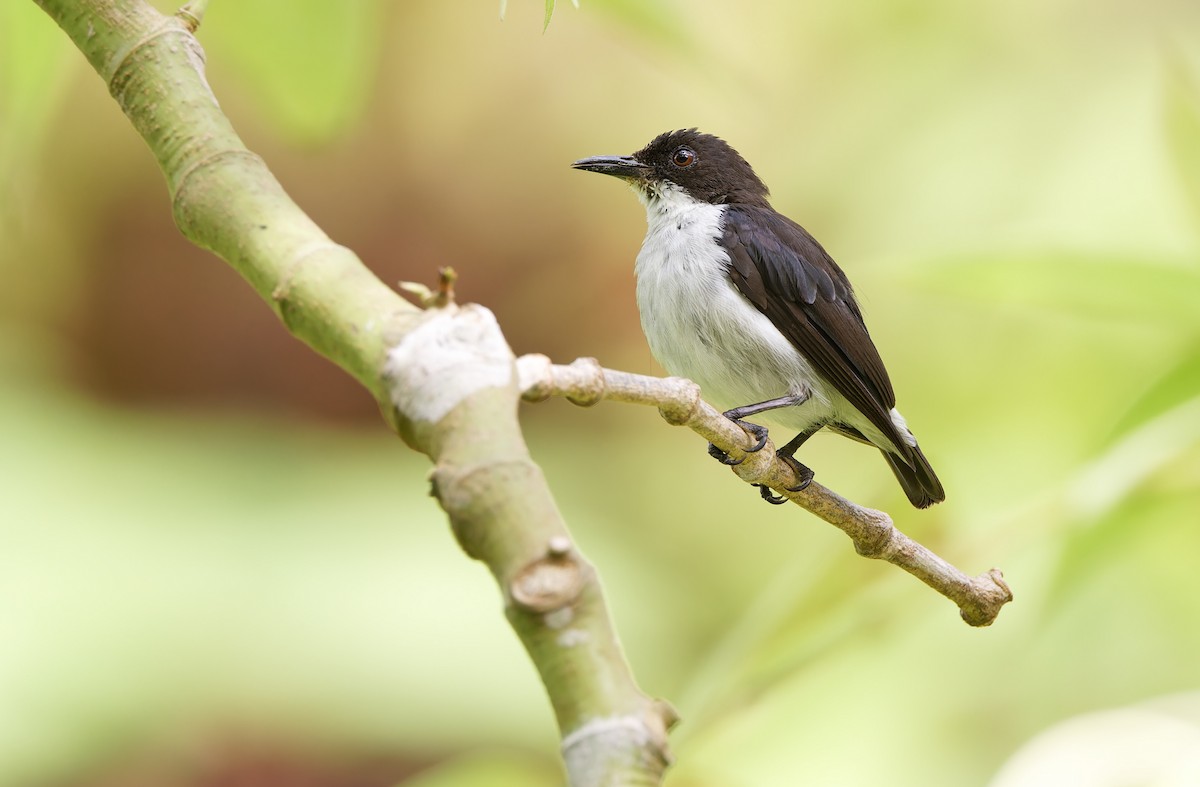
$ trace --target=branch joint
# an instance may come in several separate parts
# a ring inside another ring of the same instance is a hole
[[[694,419],[702,402],[700,386],[692,381],[684,378],[671,377],[664,380],[671,387],[671,394],[669,398],[658,406],[659,414],[670,424],[676,426],[688,425]]]
[[[575,360],[570,366],[573,370],[579,374],[579,384],[566,395],[567,400],[573,404],[583,407],[592,407],[604,399],[606,394],[606,388],[603,370],[596,358],[588,357],[582,357]]]
[[[510,597],[518,608],[532,613],[543,614],[567,608],[575,602],[583,588],[585,579],[581,565],[572,553],[569,539],[564,536],[557,536],[550,539],[544,554],[526,565],[511,580],[508,588]]]

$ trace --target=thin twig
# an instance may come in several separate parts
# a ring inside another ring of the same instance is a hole
[[[413,295],[419,305],[423,308],[444,308],[456,304],[454,286],[457,280],[457,272],[451,267],[445,266],[438,269],[439,280],[437,292],[421,282],[403,281],[398,282],[398,289]]]
[[[659,378],[603,369],[595,359],[585,358],[568,365],[555,365],[544,355],[527,355],[518,359],[521,390],[526,401],[540,401],[554,395],[587,407],[604,399],[655,406],[669,423],[687,426],[735,459],[745,460],[731,469],[747,483],[764,484],[849,535],[858,553],[865,557],[885,560],[906,570],[954,602],[964,620],[972,626],[990,626],[1004,604],[1012,600],[1012,593],[996,567],[977,577],[970,577],[896,528],[887,513],[857,505],[816,482],[797,492],[788,490],[800,482],[789,465],[775,457],[774,447],[769,441],[762,451],[747,453],[753,442],[747,433],[701,399],[698,385],[682,378]]]
[[[189,32],[195,33],[198,29],[202,22],[208,5],[209,0],[190,0],[176,12],[176,16],[180,18],[188,28]]]

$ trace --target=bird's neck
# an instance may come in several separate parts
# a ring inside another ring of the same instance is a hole
[[[648,229],[650,233],[673,229],[682,232],[699,221],[707,221],[715,214],[719,215],[724,209],[724,205],[715,205],[696,199],[677,186],[668,183],[649,190],[636,189],[637,195],[646,209]]]

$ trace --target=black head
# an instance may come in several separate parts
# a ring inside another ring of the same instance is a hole
[[[612,175],[626,180],[652,198],[672,187],[679,188],[696,200],[713,204],[766,204],[768,190],[747,162],[725,140],[691,129],[663,133],[631,156],[601,156],[583,159],[572,163],[574,168]]]

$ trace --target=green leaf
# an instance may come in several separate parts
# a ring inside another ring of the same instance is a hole
[[[547,30],[553,14],[555,6],[555,0],[545,0],[545,10],[543,32]]]
[[[1167,80],[1165,106],[1165,122],[1168,148],[1175,164],[1173,168],[1188,200],[1196,227],[1200,230],[1200,79],[1180,57],[1170,71]]]
[[[507,4],[507,0],[500,0],[499,7],[499,16],[502,22],[506,16]]]
[[[648,2],[644,0],[593,0],[589,5],[626,27],[632,32],[651,40],[665,50],[672,50],[677,54],[698,53],[698,49],[687,25],[679,22],[688,18],[686,12],[667,0]]]
[[[260,110],[280,131],[303,143],[318,144],[343,131],[366,107],[382,42],[383,18],[380,0],[366,0],[350,3],[329,3],[322,0],[261,0],[245,3],[221,3],[211,7],[199,35],[210,55],[208,62],[215,89],[221,94],[221,82],[235,80],[256,98]]]
[[[1195,343],[1185,352],[1180,362],[1152,383],[1149,387],[1130,407],[1114,426],[1109,440],[1116,439],[1158,416],[1190,399],[1200,398],[1200,343]]]
[[[1091,584],[1116,590],[1112,595],[1144,598],[1144,602],[1134,602],[1133,606],[1154,610],[1166,620],[1185,619],[1194,614],[1194,600],[1200,590],[1200,581],[1194,569],[1194,556],[1200,548],[1200,530],[1193,525],[1200,495],[1191,484],[1145,483],[1153,478],[1165,479],[1170,476],[1170,465],[1195,467],[1197,453],[1194,443],[1192,449],[1172,455],[1169,465],[1161,467],[1117,499],[1108,501],[1100,510],[1087,511],[1078,526],[1068,532],[1045,595],[1049,607],[1059,607],[1065,599]],[[1166,613],[1166,608],[1173,603],[1181,606],[1181,618]]]
[[[1077,473],[1066,489],[1066,500],[1073,516],[1087,521],[1103,516],[1122,505],[1165,468],[1193,453],[1200,444],[1200,397],[1185,401],[1127,433]]]
[[[1200,291],[1200,271],[1194,268],[1153,259],[1068,252],[1044,252],[1018,256],[1002,254],[934,261],[913,270],[922,287],[934,291],[985,302],[1021,306],[1050,313],[1107,322],[1122,321],[1166,327],[1200,336],[1200,312],[1195,295]]]
[[[65,77],[74,58],[79,58],[70,41],[35,4],[27,2],[0,3],[0,183],[11,183],[11,168],[19,162],[36,160],[36,149],[44,137],[44,131],[66,85]]]

